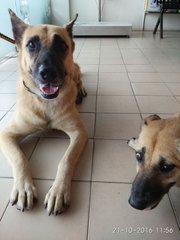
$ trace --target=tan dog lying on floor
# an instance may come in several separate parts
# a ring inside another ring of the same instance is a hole
[[[136,139],[131,139],[128,143],[129,146],[133,148],[136,152],[137,166],[137,175],[133,183],[131,193],[129,200],[130,205],[135,208],[140,210],[147,209],[152,209],[158,205],[164,194],[168,192],[171,187],[176,184],[180,186],[180,113],[171,118],[165,119],[161,119],[159,116],[155,115],[150,116],[145,119],[139,137]]]
[[[72,31],[73,25],[77,17],[64,27],[48,25],[40,25],[34,26],[28,25],[23,22],[9,9],[11,19],[14,37],[19,54],[19,62],[21,75],[17,85],[17,101],[15,114],[0,135],[0,144],[2,151],[9,161],[13,170],[14,184],[10,199],[13,206],[17,202],[17,208],[23,211],[25,209],[32,209],[34,200],[37,198],[36,190],[31,175],[28,161],[20,148],[18,143],[21,138],[41,129],[49,128],[61,130],[68,134],[70,138],[70,144],[65,154],[59,163],[56,177],[52,186],[46,196],[44,204],[49,214],[60,214],[70,205],[70,191],[72,178],[75,167],[87,141],[87,132],[81,120],[75,104],[76,98],[79,103],[85,95],[85,91],[80,80],[80,70],[77,64],[74,64],[73,57],[74,43],[72,39]]]

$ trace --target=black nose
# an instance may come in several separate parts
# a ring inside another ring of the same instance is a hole
[[[56,73],[55,69],[51,68],[42,68],[39,73],[42,78],[45,82],[51,82],[57,77],[57,73]]]
[[[131,195],[129,199],[129,204],[134,208],[140,210],[144,210],[147,206],[148,204],[148,200],[145,198],[139,198],[135,196],[132,194]]]

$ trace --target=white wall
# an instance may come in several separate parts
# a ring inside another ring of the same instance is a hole
[[[67,0],[51,0],[51,20],[52,24],[58,25],[62,25],[67,22],[69,21],[70,15],[70,10],[69,1]]]
[[[144,0],[102,0],[104,3],[103,17],[103,21],[113,21],[123,23],[132,23],[133,27],[133,30],[141,30],[142,26],[144,10]],[[53,17],[52,22],[56,24],[64,24],[68,19],[73,17],[77,13],[79,13],[78,22],[89,22],[93,21],[94,22],[98,20],[98,0],[52,0],[52,4],[54,5],[53,9]],[[180,15],[168,15],[166,14],[164,18],[164,30],[180,30]],[[149,14],[146,18],[146,30],[152,30],[154,27],[158,17],[158,14]],[[67,7],[71,7],[68,12]],[[70,10],[70,15],[69,13]]]
[[[11,28],[10,17],[8,12],[8,8],[11,8],[21,19],[22,17],[20,13],[20,0],[9,0],[3,1],[1,0],[0,9],[0,32],[12,38],[13,38],[13,36]],[[48,18],[46,14],[47,6],[49,0],[28,0],[30,12],[30,23],[32,24],[43,23],[47,23],[49,19]],[[1,39],[0,40],[0,60],[4,58],[5,55],[14,50],[14,45],[5,41]]]

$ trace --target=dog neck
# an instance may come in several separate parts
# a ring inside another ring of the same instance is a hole
[[[24,80],[23,79],[23,84],[26,90],[31,93],[37,96],[40,96],[38,94],[33,91],[29,88]]]

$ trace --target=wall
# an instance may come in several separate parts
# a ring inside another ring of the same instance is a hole
[[[70,15],[70,10],[69,1],[67,0],[51,0],[51,22],[56,25],[61,25],[69,21]]]
[[[20,0],[7,0],[3,1],[1,0],[0,7],[0,32],[10,37],[13,37],[12,33],[11,28],[10,20],[8,12],[8,8],[11,8],[21,19],[21,16],[19,8],[20,4]],[[49,0],[29,0],[28,3],[29,3],[30,13],[30,23],[32,24],[43,23],[47,23],[49,20],[47,14],[47,7]],[[8,53],[14,50],[14,45],[11,44],[1,39],[0,40],[0,59],[2,58]]]
[[[133,30],[141,30],[142,28],[143,17],[144,9],[144,0],[102,0],[104,4],[103,17],[103,21],[118,21],[122,23],[132,23],[133,26]],[[64,24],[69,18],[68,4],[70,3],[70,19],[77,13],[79,13],[78,22],[89,22],[93,21],[93,22],[97,21],[98,17],[98,0],[51,0],[54,5],[53,11],[55,10],[53,17],[52,22],[56,24]],[[180,30],[180,19],[179,15],[165,15],[164,20],[164,30]],[[152,30],[154,27],[157,20],[158,14],[149,14],[146,19],[146,30]]]

